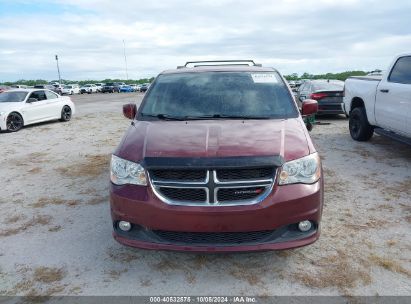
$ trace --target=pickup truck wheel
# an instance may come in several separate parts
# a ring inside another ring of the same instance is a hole
[[[363,107],[357,107],[352,110],[349,116],[349,128],[351,137],[355,140],[360,141],[366,141],[370,139],[372,137],[374,130],[373,126],[371,126],[368,122],[365,110]]]

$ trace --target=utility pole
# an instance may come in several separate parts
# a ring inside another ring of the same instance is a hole
[[[61,77],[60,72],[58,59],[58,55],[55,55],[55,59],[57,63],[57,68],[59,80],[59,84],[61,85]]]
[[[127,61],[126,54],[125,45],[125,41],[123,38],[123,44],[124,56],[125,64],[126,76],[126,80],[128,80],[128,74]]]

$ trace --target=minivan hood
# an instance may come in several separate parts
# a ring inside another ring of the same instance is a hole
[[[309,140],[307,131],[301,118],[295,118],[282,120],[223,120],[171,121],[137,121],[130,127],[118,148],[115,154],[125,159],[136,162],[140,162],[146,157],[223,157],[246,156],[266,156],[281,155],[285,161],[299,158],[312,153],[312,144]]]

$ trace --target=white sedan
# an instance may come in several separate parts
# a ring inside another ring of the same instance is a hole
[[[0,131],[6,131],[15,132],[19,130],[24,126],[31,124],[52,120],[69,121],[74,113],[75,111],[75,106],[70,97],[61,96],[47,89],[16,89],[6,91],[0,94]]]

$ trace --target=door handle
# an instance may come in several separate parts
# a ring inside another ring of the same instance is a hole
[[[389,91],[389,89],[380,89],[380,92],[384,93],[388,93]]]

